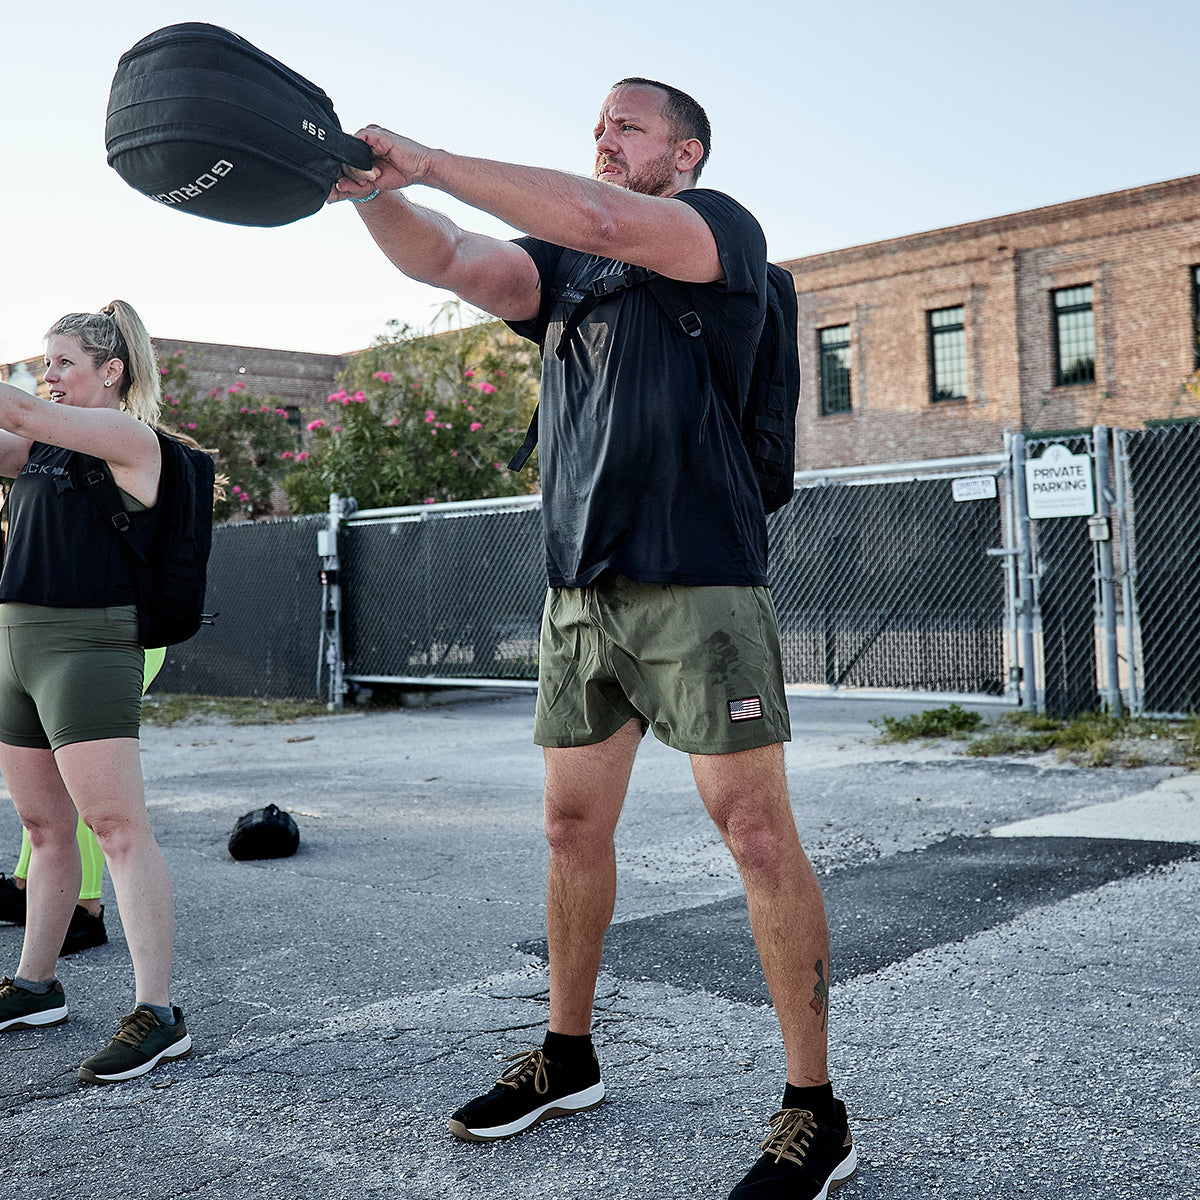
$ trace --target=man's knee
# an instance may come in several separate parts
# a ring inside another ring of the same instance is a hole
[[[641,734],[636,722],[631,721],[603,743],[579,748],[546,750],[547,772],[544,802],[544,829],[552,851],[581,852],[610,845],[622,809],[634,759]]]
[[[786,822],[773,815],[750,811],[733,811],[719,827],[723,837],[743,875],[767,881],[793,869],[797,853],[800,849],[798,836],[789,812]]]
[[[586,805],[552,803],[548,798],[544,815],[544,831],[551,853],[578,855],[591,854],[613,842],[613,823],[606,814],[600,814]]]

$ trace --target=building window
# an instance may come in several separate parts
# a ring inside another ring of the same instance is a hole
[[[1052,293],[1055,323],[1055,381],[1058,386],[1093,383],[1095,379],[1095,332],[1093,306],[1093,287],[1091,284],[1057,290]]]
[[[929,350],[931,373],[931,400],[936,401],[965,399],[967,395],[967,357],[963,306],[957,306],[928,312]]]
[[[820,380],[820,399],[822,416],[851,412],[850,351],[850,325],[843,325],[819,330]]]
[[[1192,346],[1194,367],[1200,370],[1200,266],[1192,266],[1192,273]]]
[[[302,417],[300,407],[296,405],[286,405],[286,424],[292,431],[295,437],[297,449],[303,448]]]

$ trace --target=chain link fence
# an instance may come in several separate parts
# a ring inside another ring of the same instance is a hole
[[[879,477],[880,467],[867,472],[801,472],[797,494],[788,506],[770,518],[771,570],[787,682],[838,688],[872,688],[999,695],[1005,691],[1004,635],[1006,606],[1003,570],[989,551],[1004,545],[1001,499],[1008,483],[999,457],[987,463],[988,473],[968,476],[980,484],[957,498],[954,474]]]
[[[1124,495],[1128,572],[1124,592],[1131,610],[1133,672],[1128,689],[1134,710],[1156,715],[1188,715],[1200,712],[1200,606],[1196,603],[1200,576],[1200,425],[1193,422],[1134,431],[1117,431],[1115,462]]]
[[[787,683],[827,691],[882,689],[914,695],[989,696],[1062,717],[1106,705],[1152,714],[1190,714],[1200,705],[1200,621],[1193,583],[1200,566],[1200,424],[1131,431],[1107,431],[1067,438],[1012,441],[1012,454],[799,474],[794,501],[768,519],[772,577]],[[207,606],[220,614],[215,625],[170,652],[156,688],[195,694],[308,697],[340,703],[345,683],[534,685],[545,578],[539,497],[512,498],[351,514],[340,521],[334,558],[321,558],[317,532],[335,527],[325,515],[215,529]],[[1023,475],[1055,446],[1096,467],[1095,515],[1025,518]]]
[[[320,694],[318,658],[323,615],[316,549],[317,531],[326,527],[324,514],[280,520],[215,526],[209,565],[205,610],[216,615],[212,625],[203,627],[191,640],[168,649],[167,659],[151,690],[164,693],[275,698],[317,698]]]
[[[835,481],[828,474],[804,480],[793,503],[768,519],[776,607],[780,621],[786,677],[789,683],[998,694],[1004,689],[1003,639],[1004,595],[1002,574],[986,552],[1003,538],[997,488],[987,498],[963,503],[953,499],[951,477],[898,479],[866,485],[851,472]],[[351,683],[483,680],[536,681],[538,634],[545,584],[538,498],[524,498],[520,507],[502,502],[469,508],[448,505],[350,516],[342,526],[341,545],[346,676]]]
[[[541,610],[546,589],[540,497],[521,497],[478,504],[444,505],[351,516],[342,526],[339,545],[343,581],[343,650],[347,680],[360,683],[482,680],[535,682]]]

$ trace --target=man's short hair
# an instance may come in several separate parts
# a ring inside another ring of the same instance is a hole
[[[676,142],[694,138],[702,144],[703,154],[692,171],[693,182],[697,182],[709,156],[711,144],[711,133],[710,124],[704,109],[694,98],[679,89],[658,81],[641,77],[630,77],[619,80],[610,90],[625,86],[649,87],[661,90],[666,96],[661,114],[669,121],[671,136]]]

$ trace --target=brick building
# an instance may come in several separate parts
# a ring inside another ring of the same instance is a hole
[[[1044,433],[1106,425],[1139,428],[1147,421],[1197,415],[1200,403],[1182,387],[1198,366],[1197,297],[1200,293],[1200,175],[784,262],[795,277],[799,303],[802,390],[798,427],[797,467],[817,468],[1000,451],[1004,430]]]
[[[249,393],[257,399],[275,398],[289,412],[291,421],[300,429],[307,420],[325,413],[325,400],[339,385],[340,376],[354,358],[355,354],[331,355],[153,337],[154,346],[161,360],[181,353],[197,396],[203,397],[213,389],[226,390],[238,382],[244,383]],[[41,356],[23,361],[40,383],[44,364]],[[0,366],[0,379],[7,379],[17,364]]]
[[[203,397],[214,389],[226,390],[239,381],[244,383],[250,395],[259,400],[273,398],[289,412],[288,423],[295,427],[299,444],[304,441],[304,427],[311,418],[325,415],[327,398],[339,385],[339,378],[355,355],[332,355],[210,343],[190,342],[154,337],[154,345],[161,359],[180,353],[197,396]]]

